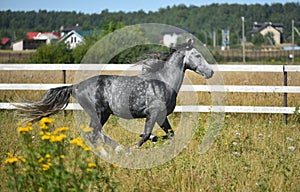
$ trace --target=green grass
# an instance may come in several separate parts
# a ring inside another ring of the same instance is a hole
[[[296,116],[294,115],[289,116],[289,125],[284,125],[282,115],[231,114],[226,116],[224,125],[217,140],[207,153],[200,155],[198,152],[200,143],[203,137],[204,123],[208,118],[208,114],[202,114],[200,120],[199,126],[191,142],[180,154],[170,161],[157,167],[139,170],[122,168],[108,163],[97,157],[90,157],[97,160],[111,179],[117,180],[120,184],[117,189],[121,191],[300,191],[300,125]],[[1,152],[0,157],[1,162],[0,191],[7,191],[6,184],[8,177],[5,171],[7,165],[3,164],[7,151],[18,153],[21,149],[20,137],[16,129],[18,120],[12,111],[1,111],[0,116],[2,123],[0,134],[0,148]],[[67,126],[71,128],[71,138],[80,136],[74,123],[72,113],[69,113],[66,117],[62,118],[62,114],[58,114],[54,116],[56,127]],[[105,127],[107,129],[112,129],[118,125],[116,120],[113,116]],[[154,144],[147,142],[144,147],[153,147],[161,143]],[[137,140],[139,135],[133,135],[133,140]],[[69,151],[69,153],[75,153],[75,151]]]

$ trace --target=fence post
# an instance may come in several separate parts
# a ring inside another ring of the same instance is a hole
[[[63,80],[63,84],[66,84],[66,70],[62,70]],[[66,115],[66,111],[65,110],[61,111],[63,112],[63,117],[67,116]]]
[[[283,86],[287,86],[287,71],[285,69],[285,65],[283,65],[283,78],[284,76],[283,82]],[[287,107],[287,93],[285,92],[283,96],[283,106],[286,107]],[[286,125],[288,122],[288,114],[284,114],[284,121]]]

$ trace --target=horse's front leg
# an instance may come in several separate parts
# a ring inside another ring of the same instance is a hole
[[[138,143],[135,145],[140,146],[149,139],[150,139],[151,134],[155,123],[156,123],[157,119],[159,113],[156,111],[157,112],[152,112],[146,119],[145,127],[144,129],[144,133],[140,136],[142,137]]]

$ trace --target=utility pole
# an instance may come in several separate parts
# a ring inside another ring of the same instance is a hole
[[[242,21],[242,49],[243,61],[245,64],[245,36],[244,21],[245,20],[244,16],[241,17]]]
[[[294,63],[295,48],[294,35],[294,20],[292,20],[292,48],[293,46],[292,51],[293,49],[292,53],[293,55],[292,59],[292,63]]]

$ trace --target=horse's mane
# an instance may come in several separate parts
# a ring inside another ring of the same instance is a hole
[[[186,46],[186,44],[183,44],[176,47],[172,48],[171,48],[167,51],[156,51],[150,52],[144,55],[137,60],[139,61],[134,64],[137,65],[142,65],[142,69],[144,73],[150,73],[155,72],[163,68],[165,62],[169,60],[169,59],[176,51],[184,49]]]

